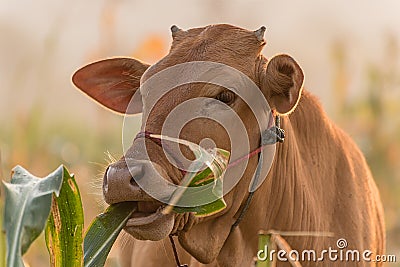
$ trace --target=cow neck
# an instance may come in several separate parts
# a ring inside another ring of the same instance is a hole
[[[261,135],[261,142],[260,146],[256,149],[258,156],[258,161],[256,169],[250,186],[249,193],[237,219],[231,227],[231,232],[236,228],[243,219],[250,205],[252,199],[256,190],[255,186],[256,187],[260,178],[261,168],[262,168],[263,156],[261,152],[266,146],[275,144],[276,142],[283,143],[285,136],[285,132],[280,126],[280,116],[278,115],[275,116],[275,125],[273,122],[274,118],[271,112],[272,119],[270,118],[269,125],[273,124],[265,131]],[[252,155],[251,151],[248,155]]]
[[[227,168],[230,168],[236,165],[245,160],[249,159],[254,156],[258,154],[258,161],[256,169],[250,187],[249,193],[247,197],[244,205],[240,212],[238,217],[232,226],[230,232],[232,232],[239,224],[243,219],[250,205],[252,199],[256,190],[255,188],[258,183],[260,176],[263,159],[263,154],[261,153],[266,146],[271,145],[278,143],[283,143],[285,136],[285,132],[280,126],[280,116],[275,114],[275,117],[271,111],[270,115],[270,119],[268,123],[268,127],[265,131],[261,133],[261,139],[259,147],[247,154],[235,160],[228,164]],[[163,143],[161,138],[156,137],[152,136],[152,132],[144,131],[143,132],[139,132],[135,138],[135,140],[139,138],[145,138],[150,140],[162,148],[175,159],[176,163],[181,165],[179,160],[175,158],[173,154],[166,144]],[[179,258],[172,234],[169,238],[173,251],[175,260],[178,267],[188,267],[188,264],[181,264]],[[184,176],[186,171],[182,169],[180,170]]]

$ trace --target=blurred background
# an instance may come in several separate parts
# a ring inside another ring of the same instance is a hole
[[[330,117],[355,139],[367,158],[381,193],[386,216],[388,252],[400,256],[400,101],[400,4],[399,0],[364,1],[359,0],[349,1],[341,0],[328,2],[315,0],[302,1],[218,0],[167,1],[109,0],[64,1],[46,0],[0,0],[0,177],[8,181],[12,166],[19,164],[38,176],[45,176],[61,164],[65,164],[75,174],[83,196],[86,226],[104,207],[101,198],[101,177],[110,155],[118,159],[122,154],[121,130],[123,118],[98,106],[73,87],[70,76],[82,65],[104,58],[118,56],[131,56],[152,64],[167,54],[171,40],[169,27],[174,24],[184,29],[216,23],[228,23],[254,30],[263,25],[267,26],[265,56],[270,57],[277,53],[289,53],[300,63],[306,75],[305,87],[319,97]],[[48,266],[48,258],[43,238],[29,250],[25,260],[31,266]],[[114,251],[108,266],[117,266]]]

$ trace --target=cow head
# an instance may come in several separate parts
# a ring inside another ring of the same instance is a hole
[[[278,55],[268,60],[260,54],[265,42],[263,36],[265,28],[255,31],[250,31],[229,25],[213,25],[201,28],[196,28],[184,31],[175,26],[171,28],[173,40],[169,54],[152,66],[131,58],[114,58],[101,61],[88,65],[77,71],[73,77],[73,83],[85,93],[106,107],[121,114],[130,114],[143,113],[142,130],[159,134],[173,119],[167,116],[178,106],[193,99],[203,99],[203,104],[192,104],[184,113],[196,112],[201,114],[209,113],[224,114],[225,110],[234,111],[245,129],[248,142],[248,149],[254,149],[260,146],[260,132],[257,120],[251,108],[252,103],[247,103],[235,92],[217,84],[200,82],[179,84],[159,97],[154,98],[164,85],[162,81],[143,88],[144,84],[158,74],[172,67],[190,62],[213,62],[236,69],[255,84],[263,99],[254,99],[250,101],[267,101],[274,112],[283,115],[290,113],[295,107],[300,97],[303,83],[303,74],[301,69],[292,57],[285,55]],[[138,138],[126,152],[122,159],[110,165],[104,176],[103,189],[105,201],[109,204],[126,201],[137,201],[138,209],[128,222],[125,230],[137,239],[160,240],[172,233],[178,234],[181,243],[185,249],[202,262],[210,262],[217,256],[227,237],[248,192],[248,186],[257,162],[256,156],[245,165],[240,181],[224,196],[228,206],[224,211],[209,217],[197,219],[191,213],[162,215],[161,210],[165,204],[155,199],[138,185],[138,182],[155,181],[152,177],[162,177],[165,182],[158,180],[153,184],[147,182],[148,185],[158,188],[162,193],[169,194],[170,190],[168,184],[179,184],[183,174],[169,159],[160,146],[151,140]],[[204,140],[212,140],[215,146],[230,151],[238,147],[239,154],[246,152],[241,145],[233,142],[224,126],[217,121],[207,118],[196,118],[186,121],[179,129],[178,137],[198,144]],[[173,80],[195,73],[197,68],[189,66],[174,72]],[[181,146],[181,153],[188,159],[193,159],[191,151]],[[211,67],[208,72],[211,76],[219,69]],[[223,179],[230,180],[229,171]],[[211,237],[204,240],[204,236]],[[235,76],[228,79],[234,80]],[[243,84],[239,81],[235,84]]]

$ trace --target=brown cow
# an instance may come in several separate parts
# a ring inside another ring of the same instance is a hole
[[[348,249],[371,250],[373,256],[385,253],[385,231],[382,208],[378,191],[363,155],[349,136],[335,125],[326,115],[317,99],[303,88],[303,72],[293,58],[287,55],[278,55],[269,60],[260,54],[265,44],[263,37],[263,28],[255,32],[229,25],[221,24],[187,30],[172,27],[173,42],[169,54],[151,67],[134,59],[119,58],[100,61],[80,69],[73,77],[73,82],[84,92],[105,106],[119,113],[138,113],[142,111],[145,117],[141,130],[160,134],[166,115],[179,104],[191,99],[202,97],[217,99],[232,108],[238,115],[247,129],[249,143],[252,150],[260,146],[260,131],[254,116],[249,108],[240,97],[220,86],[203,84],[181,85],[165,95],[149,111],[148,98],[159,89],[154,88],[133,101],[134,106],[128,108],[128,103],[141,84],[160,71],[180,63],[196,61],[211,61],[225,64],[242,72],[256,84],[275,113],[282,116],[282,127],[287,135],[284,142],[276,145],[276,152],[267,178],[256,192],[243,219],[236,228],[231,228],[240,214],[249,193],[248,187],[258,161],[257,157],[250,158],[244,173],[237,185],[224,197],[227,203],[227,209],[212,216],[201,218],[194,217],[192,213],[163,215],[159,211],[163,204],[155,200],[143,191],[131,178],[152,177],[155,170],[167,180],[178,184],[184,175],[168,161],[159,144],[149,139],[136,140],[121,160],[110,165],[104,179],[104,197],[109,204],[125,201],[137,201],[138,208],[124,230],[136,239],[123,247],[123,266],[176,266],[168,235],[176,235],[179,259],[190,266],[250,266],[257,251],[258,234],[259,229],[268,230],[311,232],[315,231],[332,232],[335,237],[319,236],[285,237],[290,246],[300,252],[305,249],[314,249],[319,253],[326,248],[338,249],[336,241],[340,238],[347,239]],[[200,118],[188,122],[180,133],[180,138],[198,143],[205,138],[211,138],[218,147],[230,150],[231,146],[227,132],[215,121]],[[303,261],[302,266],[382,266],[378,263],[362,261],[358,262],[330,261],[327,254],[323,262]],[[143,159],[145,149],[152,162]],[[183,153],[190,159],[192,154],[183,148]],[[279,262],[277,266],[289,266],[287,262]],[[129,159],[130,171],[126,166]],[[224,179],[229,179],[228,172]]]

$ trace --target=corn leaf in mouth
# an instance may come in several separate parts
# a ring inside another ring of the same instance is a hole
[[[168,214],[172,211],[179,213],[190,212],[194,212],[196,216],[201,217],[209,216],[222,210],[226,207],[226,203],[223,198],[223,177],[227,168],[230,155],[230,152],[222,149],[216,148],[210,152],[198,145],[185,140],[158,135],[151,135],[151,137],[162,139],[175,142],[186,145],[192,150],[195,155],[196,159],[192,164],[189,169],[196,170],[205,165],[208,167],[198,173],[188,171],[180,184],[181,187],[177,188],[171,197],[168,205],[163,211],[164,214]],[[195,199],[199,200],[199,197],[206,204],[187,206],[180,206],[179,203],[184,199],[186,200]],[[199,187],[199,190],[194,194],[192,190],[189,194],[187,189],[191,187]]]
[[[104,266],[106,260],[111,248],[120,232],[123,228],[130,217],[137,207],[134,202],[122,202],[109,206],[105,212],[99,215],[94,219],[87,232],[84,239],[84,267],[91,267]]]
[[[206,204],[198,206],[188,207],[182,207],[176,206],[172,209],[178,213],[190,212],[194,212],[196,217],[203,217],[212,215],[221,211],[226,207],[226,203],[223,198],[223,176],[227,167],[229,159],[230,152],[222,149],[216,149],[214,160],[210,163],[206,165],[210,166],[194,176],[189,183],[188,187],[196,187],[210,185],[213,183],[211,187],[206,188],[205,192],[202,192],[205,198],[213,199],[213,196],[209,197],[211,193],[217,197],[217,199],[207,204],[207,199],[205,200]],[[187,196],[183,192],[183,197],[191,197],[189,193]]]
[[[228,164],[230,153],[231,152],[221,149],[216,148],[218,149],[215,149],[215,155],[213,161],[209,163],[206,163],[208,167],[199,173],[196,174],[192,179],[188,186],[191,187],[200,186],[205,185],[220,178],[222,179]],[[202,156],[198,156],[199,158]]]

